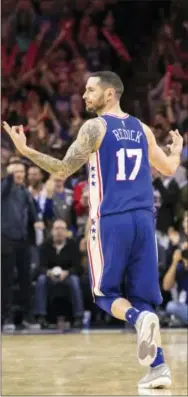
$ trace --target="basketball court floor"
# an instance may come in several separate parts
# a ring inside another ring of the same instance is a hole
[[[164,330],[161,335],[166,359],[171,369],[173,380],[173,384],[170,390],[138,390],[137,384],[141,377],[145,375],[147,369],[138,365],[136,357],[136,333],[117,331],[112,332],[104,331],[97,331],[86,334],[29,335],[2,335],[2,396],[62,396],[66,395],[85,396],[102,396],[109,395],[116,396],[157,395],[188,396],[187,375],[187,330]]]

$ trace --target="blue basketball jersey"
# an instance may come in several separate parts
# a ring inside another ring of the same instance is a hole
[[[106,126],[106,134],[98,151],[91,154],[89,161],[89,183],[90,197],[89,201],[90,207],[90,214],[91,218],[107,215],[114,214],[136,209],[145,209],[153,211],[153,196],[152,181],[148,156],[148,142],[140,121],[134,117],[126,114],[122,117],[106,114],[101,117]]]

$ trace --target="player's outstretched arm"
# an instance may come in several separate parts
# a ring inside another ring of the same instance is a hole
[[[152,166],[155,167],[158,171],[164,175],[169,176],[174,174],[180,164],[180,158],[182,150],[183,144],[183,137],[179,134],[178,130],[168,132],[171,136],[172,140],[172,144],[167,146],[170,150],[169,156],[165,154],[163,150],[157,145],[156,140],[153,133],[149,127],[144,124],[142,124],[144,130],[148,141],[149,151],[149,159]]]
[[[97,150],[100,144],[102,137],[104,134],[104,127],[102,123],[99,119],[95,118],[87,121],[83,124],[79,131],[77,138],[69,148],[63,160],[62,161],[37,151],[27,146],[23,126],[16,127],[16,126],[11,127],[5,122],[3,122],[3,126],[6,131],[10,137],[13,141],[16,147],[21,153],[23,155],[33,161],[38,166],[51,174],[58,176],[65,179],[69,176],[75,172],[83,165],[87,162],[91,153]]]

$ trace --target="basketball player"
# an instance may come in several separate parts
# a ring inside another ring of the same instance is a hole
[[[90,212],[90,231],[88,241],[88,251],[92,283],[92,289],[95,303],[106,312],[119,319],[127,321],[135,326],[138,337],[138,362],[145,366],[150,366],[148,374],[139,382],[139,386],[147,388],[164,387],[171,385],[171,377],[169,367],[165,364],[161,343],[158,318],[154,311],[156,306],[162,302],[158,281],[157,258],[153,209],[153,203],[152,182],[150,170],[150,164],[164,175],[172,175],[179,166],[183,140],[177,130],[170,132],[172,143],[170,147],[170,156],[166,155],[157,144],[151,129],[137,119],[123,112],[120,107],[120,98],[124,89],[122,82],[114,72],[103,71],[94,74],[88,79],[84,96],[87,111],[95,113],[99,116],[86,121],[82,126],[75,141],[70,147],[62,161],[36,151],[26,145],[26,138],[23,131],[23,126],[11,128],[5,121],[3,126],[20,152],[46,171],[54,175],[65,179],[75,172],[85,163],[89,162]],[[121,288],[126,275],[126,299],[122,296]]]

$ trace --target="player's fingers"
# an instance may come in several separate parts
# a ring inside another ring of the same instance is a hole
[[[23,125],[20,125],[19,128],[19,133],[20,135],[24,135],[24,129]]]
[[[174,136],[174,141],[177,143],[181,143],[179,142],[183,141],[183,139],[181,135],[178,130],[176,130]]]
[[[170,134],[172,138],[174,137],[175,133],[176,132],[172,130],[169,132],[169,136]]]
[[[177,136],[175,132],[176,131],[171,130],[169,133],[173,141],[174,141]]]
[[[180,135],[179,130],[176,130],[175,133],[177,138],[183,140],[183,138],[181,134]]]
[[[13,134],[11,135],[15,135],[13,136],[17,135],[17,129],[18,127],[17,126],[13,126],[12,129],[11,133]]]
[[[2,124],[3,127],[8,134],[12,133],[11,132],[11,128],[9,124],[5,121],[3,121]]]
[[[180,135],[178,130],[174,130],[176,131],[170,131],[169,134],[170,134],[173,141],[173,142],[177,142],[182,138],[181,135]]]
[[[178,130],[175,130],[174,134],[174,138],[177,140],[179,140],[181,136],[182,135],[180,135]]]

